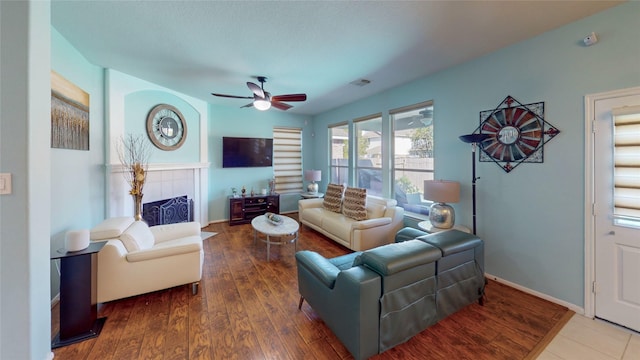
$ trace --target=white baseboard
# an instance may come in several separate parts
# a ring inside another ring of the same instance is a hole
[[[52,308],[59,303],[60,299],[60,293],[59,293],[54,296],[54,297],[51,301],[51,308]]]
[[[564,306],[578,314],[584,315],[584,308],[568,302],[555,298],[543,293],[533,290],[500,278],[490,274],[485,273],[485,277],[508,286],[551,302],[555,303],[559,305]]]
[[[209,220],[208,225],[219,223],[229,222],[228,221],[230,220],[226,219],[222,219],[220,220],[216,220],[210,221]]]

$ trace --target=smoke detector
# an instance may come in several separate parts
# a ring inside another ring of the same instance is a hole
[[[592,32],[592,33],[588,35],[583,39],[583,44],[584,42],[585,46],[590,46],[598,42],[597,36],[596,36],[595,32]]]

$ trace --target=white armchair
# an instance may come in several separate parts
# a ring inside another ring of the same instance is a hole
[[[149,227],[144,221],[136,221],[131,217],[108,218],[91,230],[91,241],[108,241],[98,254],[97,275],[97,302],[105,302],[190,283],[192,283],[192,293],[197,294],[197,287],[202,275],[204,255],[202,244],[200,223],[196,222],[181,223]]]

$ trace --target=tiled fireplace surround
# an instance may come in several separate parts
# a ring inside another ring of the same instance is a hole
[[[208,164],[195,163],[191,164],[150,164],[147,173],[147,178],[143,191],[143,203],[151,202],[185,195],[194,201],[194,220],[200,222],[204,227],[207,223],[206,180],[206,175]],[[124,178],[122,165],[112,165],[111,168],[108,187],[110,194],[108,213],[110,217],[133,215],[133,199],[129,192],[129,186]]]

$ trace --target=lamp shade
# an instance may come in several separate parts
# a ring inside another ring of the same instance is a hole
[[[460,183],[456,181],[442,180],[424,180],[424,188],[423,199],[441,203],[455,203],[459,202],[460,194]]]
[[[320,181],[321,179],[321,170],[305,170],[304,175],[305,180],[308,181]]]

